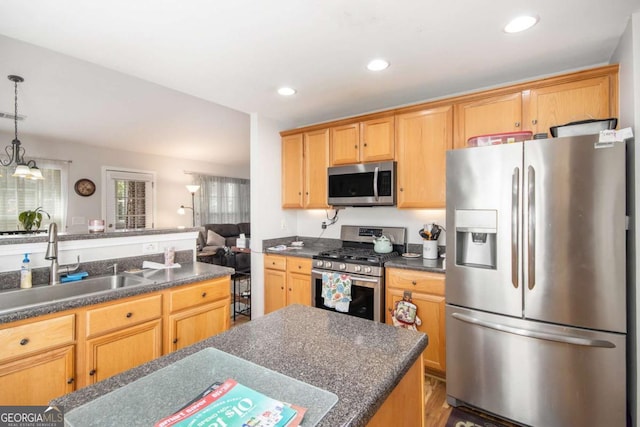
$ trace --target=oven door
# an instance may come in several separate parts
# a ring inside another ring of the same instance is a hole
[[[342,313],[376,321],[383,322],[384,318],[383,314],[384,310],[384,286],[383,277],[374,277],[349,274],[351,281],[351,296],[352,300],[349,304],[348,312]],[[312,269],[311,273],[313,296],[313,306],[331,311],[337,311],[336,309],[325,306],[322,294],[322,285],[323,273],[331,274],[338,273],[334,271],[319,269]]]

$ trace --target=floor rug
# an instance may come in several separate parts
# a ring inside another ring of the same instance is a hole
[[[492,419],[483,417],[478,414],[465,409],[460,409],[454,407],[446,423],[446,427],[507,427],[508,425]]]

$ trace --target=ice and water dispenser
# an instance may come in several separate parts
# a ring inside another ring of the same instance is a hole
[[[456,264],[470,267],[492,269],[496,269],[497,217],[497,210],[468,210],[456,209],[455,214]]]

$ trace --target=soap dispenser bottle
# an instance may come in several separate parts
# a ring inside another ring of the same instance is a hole
[[[32,288],[32,274],[28,254],[24,254],[24,258],[22,262],[22,265],[20,273],[20,288]]]

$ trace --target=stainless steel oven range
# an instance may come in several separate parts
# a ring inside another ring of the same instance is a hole
[[[398,256],[406,250],[406,229],[398,227],[382,227],[343,225],[341,229],[342,247],[322,252],[313,257],[312,279],[313,303],[315,307],[336,311],[345,310],[340,307],[336,308],[328,306],[323,295],[323,282],[335,278],[339,280],[349,280],[351,289],[351,300],[348,304],[348,310],[342,313],[381,322],[384,322],[384,297],[385,293],[384,278],[384,262]],[[374,251],[374,239],[383,235],[390,239],[392,243],[392,251],[388,253],[378,253]]]

